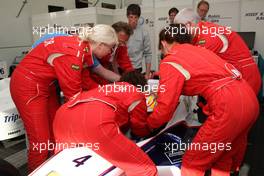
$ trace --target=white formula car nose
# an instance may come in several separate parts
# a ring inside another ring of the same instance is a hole
[[[1,80],[0,81],[0,127],[1,125],[0,132],[0,141],[1,141],[17,137],[24,134],[25,132],[24,128],[23,123],[17,111],[15,104],[14,104],[10,94],[9,86],[10,82],[10,78],[6,78]]]

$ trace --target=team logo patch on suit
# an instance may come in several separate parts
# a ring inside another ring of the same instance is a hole
[[[200,39],[202,40],[199,40],[198,44],[201,45],[205,44],[206,43],[205,39]]]
[[[85,47],[83,51],[87,53],[89,52],[89,48],[87,47]]]
[[[54,43],[54,37],[49,39],[48,39],[44,41],[44,46],[47,47],[49,45]]]
[[[75,64],[72,64],[71,67],[73,70],[79,71],[80,70],[80,66]]]

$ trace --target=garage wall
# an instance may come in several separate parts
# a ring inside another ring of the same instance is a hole
[[[23,51],[27,51],[31,47],[32,43],[32,31],[31,18],[32,14],[43,13],[48,13],[48,4],[54,5],[63,6],[68,9],[69,8],[75,8],[75,0],[28,0],[23,9],[19,17],[16,17],[22,5],[24,0],[5,0],[5,2],[2,1],[0,7],[0,20],[1,24],[0,43],[0,60],[3,60],[7,62],[7,66],[9,67],[13,61],[16,56],[21,56]],[[22,58],[19,57],[18,60]]]
[[[243,31],[254,31],[256,32],[255,45],[255,49],[261,53],[263,56],[264,54],[264,7],[264,1],[262,0],[249,0],[251,1],[246,1],[242,2],[241,9],[241,25],[240,30]]]
[[[1,24],[0,43],[0,60],[5,60],[9,66],[15,57],[21,55],[22,51],[29,49],[32,43],[32,31],[31,16],[36,14],[47,13],[49,4],[51,5],[64,6],[66,10],[75,8],[75,0],[29,0],[18,18],[16,16],[24,0],[5,0],[5,2],[2,1],[0,7],[0,20]],[[225,25],[230,25],[234,30],[241,31],[256,31],[257,33],[255,45],[255,48],[264,54],[264,38],[263,29],[264,25],[263,14],[263,0],[208,0],[211,6],[208,15],[213,16],[218,23]],[[143,0],[141,5],[145,7],[156,7],[163,8],[163,10],[158,12],[166,14],[167,16],[167,10],[172,6],[176,6],[180,9],[191,4],[193,8],[196,8],[197,2],[200,0]],[[99,0],[97,6],[101,6],[102,1],[103,2],[116,4],[117,7],[123,6],[133,2],[142,1],[140,0],[129,1],[125,0]],[[247,13],[258,13],[257,16],[246,16]]]
[[[31,22],[30,18],[31,14],[31,6],[28,4],[26,4],[23,10],[18,18],[16,18],[17,15],[21,6],[22,6],[22,1],[20,0],[6,0],[5,2],[1,2],[0,9],[0,20],[1,24],[0,41],[0,60],[4,60],[8,62],[9,66],[11,62],[12,64],[13,59],[16,55],[20,55],[20,54],[23,50],[27,50],[28,48],[31,44],[32,39],[31,30]]]
[[[61,6],[65,8],[66,9],[74,9],[75,7],[75,0],[30,0],[30,2],[29,2],[31,5],[32,6],[31,11],[32,15],[37,14],[44,13],[48,13],[48,5]]]
[[[37,14],[48,13],[48,5],[62,6],[66,9],[75,9],[75,0],[28,0],[21,13],[17,19],[16,17],[22,5],[24,0],[2,0],[0,3],[0,20],[1,24],[0,29],[1,29],[0,36],[0,60],[3,60],[7,62],[7,68],[11,64],[16,56],[22,55],[22,52],[27,50],[31,48],[32,42],[33,41],[32,36],[32,31],[31,16]],[[104,0],[104,2],[111,3],[115,3],[119,7],[121,2],[118,0]],[[101,6],[102,0],[99,0],[97,6]]]
[[[208,14],[209,20],[219,24],[227,26],[231,26],[231,29],[236,31],[247,32],[255,31],[256,33],[255,45],[255,49],[259,51],[264,56],[264,34],[263,30],[264,26],[264,0],[206,0],[210,3],[210,8]],[[174,6],[180,10],[186,4],[191,1],[193,8],[196,9],[197,5],[200,0],[154,0],[154,6],[159,7],[163,7],[165,10],[158,10],[158,13],[166,15],[168,11],[169,7]],[[144,0],[147,1],[149,0]],[[162,19],[164,18],[159,18]]]

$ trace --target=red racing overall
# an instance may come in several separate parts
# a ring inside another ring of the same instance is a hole
[[[88,91],[84,91],[65,104],[57,111],[53,126],[56,143],[65,146],[65,144],[76,144],[80,143],[85,144],[94,144],[98,143],[99,149],[93,148],[95,152],[116,166],[124,170],[127,176],[157,176],[157,170],[154,163],[150,159],[136,144],[123,135],[119,128],[119,127],[129,123],[132,131],[135,135],[143,136],[149,133],[149,131],[146,125],[147,109],[144,95],[135,91],[135,87],[127,83],[117,83],[115,84],[111,84]],[[125,89],[120,87],[127,87]],[[58,151],[63,149],[59,148]]]
[[[182,169],[182,176],[203,176],[206,170],[212,168],[212,175],[215,176],[229,176],[229,171],[239,166],[243,158],[247,142],[247,134],[249,129],[255,121],[257,117],[259,109],[258,102],[254,92],[245,80],[240,78],[240,74],[232,65],[227,63],[213,53],[207,50],[187,44],[174,45],[170,52],[161,63],[160,68],[160,84],[165,88],[166,92],[158,92],[157,106],[147,120],[148,124],[150,128],[157,128],[170,120],[175,110],[179,100],[180,94],[190,96],[200,95],[204,97],[208,103],[209,111],[208,118],[199,130],[191,144],[197,144],[201,147],[196,149],[188,148],[183,158]],[[209,145],[218,144],[222,146],[215,150],[211,148],[204,149],[202,144]]]
[[[229,30],[222,26],[219,26],[216,24],[208,22],[199,22],[197,25],[201,32],[195,36],[193,40],[193,44],[199,46],[204,47],[214,52],[223,59],[229,63],[233,65],[242,73],[243,77],[249,84],[257,95],[259,91],[261,84],[261,79],[259,71],[257,65],[254,61],[250,52],[244,41],[242,39],[236,32]],[[213,31],[212,27],[216,33],[209,32],[205,32],[205,30]]]
[[[29,52],[16,68],[11,78],[10,89],[13,100],[22,118],[29,140],[28,163],[29,172],[33,170],[48,158],[48,144],[53,141],[53,137],[51,125],[56,111],[60,107],[53,83],[57,79],[66,99],[68,99],[81,90],[81,74],[82,66],[84,61],[89,65],[93,65],[93,61],[91,58],[91,53],[88,42],[80,42],[77,36],[60,36],[58,37],[51,38],[41,43]]]

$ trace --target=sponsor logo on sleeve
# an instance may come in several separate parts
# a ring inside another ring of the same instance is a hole
[[[72,64],[71,67],[73,70],[79,71],[80,70],[80,66],[75,64]]]
[[[206,43],[205,39],[200,39],[202,40],[199,40],[198,44],[200,45],[204,45]]]

